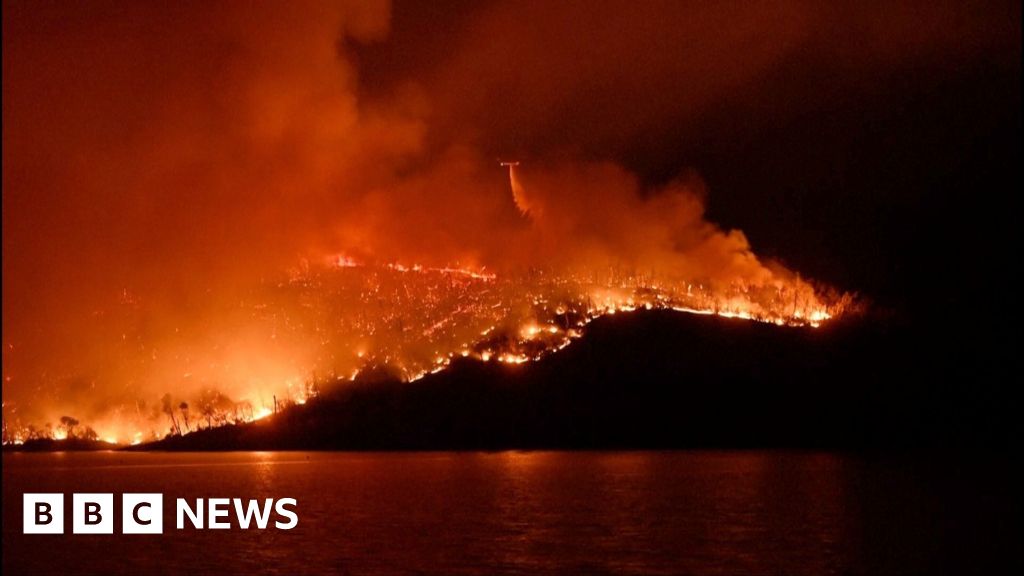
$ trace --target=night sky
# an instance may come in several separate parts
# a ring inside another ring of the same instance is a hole
[[[369,95],[387,93],[415,78],[440,92],[436,142],[444,142],[454,134],[471,134],[487,152],[545,159],[560,155],[620,162],[649,183],[663,182],[694,168],[708,184],[709,219],[744,231],[759,254],[774,257],[811,276],[857,291],[886,306],[936,313],[936,306],[974,307],[983,295],[1003,284],[1004,269],[982,261],[1008,262],[1018,212],[1013,197],[1020,186],[1020,4],[1013,2],[929,2],[877,3],[749,2],[716,4],[657,2],[632,3],[456,2],[427,7],[411,2],[395,6],[390,40],[358,48],[363,90]]]

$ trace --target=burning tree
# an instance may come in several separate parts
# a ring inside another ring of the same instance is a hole
[[[213,389],[206,389],[201,393],[198,401],[200,413],[207,423],[207,428],[211,428],[226,423],[230,414],[235,411],[235,404],[232,400],[222,393]]]
[[[174,416],[173,403],[170,394],[168,393],[161,398],[161,404],[163,413],[168,415],[172,423],[171,432],[181,435],[180,428]]]
[[[190,431],[189,419],[188,414],[189,407],[188,403],[183,401],[179,405],[179,409],[181,412],[184,423],[186,427],[186,431]]]
[[[74,428],[79,425],[80,422],[76,419],[70,416],[62,416],[60,419],[61,426],[64,428],[66,438],[70,438],[74,437]]]

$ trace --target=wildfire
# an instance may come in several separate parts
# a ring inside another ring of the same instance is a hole
[[[267,417],[273,414],[273,410],[265,407],[261,407],[258,411],[256,411],[252,417],[251,421],[257,421]]]
[[[601,316],[645,310],[665,310],[769,323],[780,326],[816,328],[841,313],[851,300],[847,295],[827,303],[801,281],[763,286],[737,285],[725,287],[646,274],[629,274],[618,271],[558,274],[548,271],[501,275],[478,268],[396,263],[363,263],[343,254],[324,259],[325,266],[292,271],[287,280],[251,295],[248,314],[273,346],[252,349],[253,360],[270,361],[290,349],[311,350],[309,363],[298,368],[284,362],[276,372],[293,372],[275,383],[262,378],[246,383],[244,372],[204,371],[194,362],[185,380],[224,381],[234,398],[212,389],[201,393],[166,395],[160,409],[152,402],[149,411],[118,409],[113,417],[94,424],[100,436],[116,443],[122,437],[132,444],[211,427],[262,420],[289,405],[304,405],[319,393],[319,382],[343,383],[356,380],[367,368],[383,367],[393,375],[410,382],[446,369],[455,357],[519,366],[561,350],[583,335],[588,324]],[[71,426],[30,430],[8,416],[5,404],[5,427],[13,425],[4,442],[20,442],[32,437],[66,438],[77,433]],[[228,368],[247,364],[210,362],[210,366]]]

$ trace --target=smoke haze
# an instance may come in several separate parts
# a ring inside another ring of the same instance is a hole
[[[539,268],[573,272],[616,267],[721,286],[795,283],[796,273],[756,255],[743,233],[705,218],[706,185],[688,159],[662,144],[669,137],[697,143],[708,115],[730,110],[794,114],[827,101],[796,77],[792,97],[758,104],[763,84],[798,64],[839,77],[838,85],[855,89],[886,73],[940,58],[964,63],[1019,41],[1019,4],[1009,3],[994,11],[963,2],[827,5],[809,2],[497,2],[447,8],[454,16],[410,29],[404,7],[381,2],[241,3],[3,2],[3,291],[4,401],[20,407],[24,418],[52,419],[71,411],[84,421],[120,417],[112,409],[156,420],[164,392],[189,399],[212,385],[232,396],[308,374],[317,354],[302,341],[267,340],[266,324],[254,322],[247,306],[290,270],[340,253],[359,262],[394,262],[517,273]],[[635,170],[637,154],[673,168],[671,178],[652,178]],[[510,172],[498,165],[498,157],[524,161]]]

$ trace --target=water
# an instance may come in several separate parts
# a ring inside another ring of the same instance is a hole
[[[1014,474],[1000,461],[952,465],[948,462],[898,463],[825,453],[737,452],[268,453],[101,453],[3,454],[3,566],[5,573],[116,574],[171,573],[433,573],[812,574],[960,572],[1000,567],[1016,548],[1017,506]],[[25,492],[113,492],[118,504],[122,492],[162,492],[165,496],[164,535],[121,535],[118,515],[114,535],[21,535],[21,494]],[[173,503],[175,497],[297,498],[299,523],[295,530],[176,530]]]

